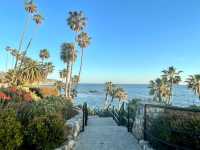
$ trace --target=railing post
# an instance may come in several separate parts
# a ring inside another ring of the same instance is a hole
[[[82,125],[82,132],[84,132],[85,122],[85,104],[83,104],[82,109],[83,114]]]
[[[114,107],[113,105],[112,112],[112,116],[114,120]]]
[[[147,109],[146,111],[147,107],[147,104],[145,104],[144,107],[144,122],[143,126],[144,126],[143,132],[144,140],[148,139],[147,138],[146,131],[147,127],[146,123],[147,125],[147,115],[146,117],[147,113]]]
[[[129,104],[127,108],[128,110],[128,116],[127,114],[128,122],[127,124],[128,132],[130,132],[130,111]]]
[[[88,116],[88,114],[87,103],[85,103],[85,126],[87,126]]]

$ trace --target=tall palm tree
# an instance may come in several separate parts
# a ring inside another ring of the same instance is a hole
[[[194,75],[190,75],[188,79],[186,80],[188,88],[192,90],[192,92],[193,90],[195,94],[198,95],[200,101],[200,74],[196,74]]]
[[[150,90],[149,94],[154,96],[154,100],[159,102],[162,103],[170,104],[170,88],[165,79],[162,79],[158,78],[154,81],[152,80],[151,79],[150,84],[149,86]]]
[[[19,52],[20,52],[22,48],[24,37],[27,30],[29,24],[30,18],[31,15],[37,12],[37,7],[33,2],[33,0],[26,0],[25,3],[25,11],[27,12],[27,16],[26,16],[24,28],[21,35],[19,45],[19,50],[18,48]],[[15,64],[15,68],[16,68],[19,60],[16,60]]]
[[[67,71],[65,88],[65,96],[68,98],[70,98],[70,92],[69,85],[71,81],[71,68],[73,64],[74,64],[77,57],[75,45],[74,43],[63,43],[61,46],[61,52],[60,56],[62,61],[67,65],[66,68]]]
[[[108,98],[109,92],[110,94],[113,88],[113,84],[110,80],[110,82],[106,82],[105,85],[105,89],[104,89],[106,93],[105,98],[105,107],[103,108],[106,108],[108,104]]]
[[[41,51],[40,49],[39,57],[41,58],[42,62],[43,65],[44,61],[44,60],[49,58],[50,56],[50,55],[47,49],[42,49]]]
[[[82,72],[83,60],[83,53],[84,51],[83,50],[89,46],[91,38],[89,37],[87,33],[83,32],[82,32],[77,36],[76,40],[78,44],[81,49],[81,60],[79,72],[79,77],[80,79],[81,70]]]
[[[38,27],[43,23],[41,22],[45,19],[39,14],[35,14],[33,17],[33,19],[35,22],[36,26],[34,30],[31,38],[27,45],[25,50],[24,53],[23,58],[21,62],[20,67],[21,69],[21,66],[24,60],[24,58],[26,55],[28,51],[28,49],[29,49],[32,42],[34,36],[36,32]]]
[[[172,66],[170,67],[166,70],[161,71],[163,72],[162,78],[163,76],[164,81],[165,79],[166,81],[169,85],[170,89],[170,99],[172,102],[173,92],[173,86],[179,84],[181,80],[181,76],[179,75],[184,71],[177,71],[176,68],[175,68]]]
[[[71,12],[70,10],[69,15],[69,19],[68,17],[67,22],[69,26],[71,29],[72,30],[76,32],[80,32],[81,31],[85,28],[86,24],[86,19],[82,11],[78,12],[77,11]]]

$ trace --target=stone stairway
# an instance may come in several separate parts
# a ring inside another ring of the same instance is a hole
[[[134,136],[127,132],[127,128],[121,126],[117,126],[115,122],[114,122],[112,118],[101,118],[94,116],[95,117],[90,117],[88,121],[88,125],[85,129],[85,131],[81,133],[78,139],[78,141],[75,147],[75,150],[141,150]]]

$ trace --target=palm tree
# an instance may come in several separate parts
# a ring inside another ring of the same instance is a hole
[[[79,82],[79,76],[78,75],[74,75],[72,79],[72,88],[73,86],[76,90],[76,87]]]
[[[81,70],[82,72],[83,60],[83,49],[88,47],[88,46],[90,43],[91,38],[89,37],[87,33],[83,32],[82,32],[77,36],[76,41],[77,41],[79,46],[81,49],[81,60],[79,72],[79,77],[80,79]]]
[[[80,32],[81,31],[85,28],[86,24],[86,19],[82,11],[78,12],[77,11],[71,12],[70,10],[69,15],[69,19],[68,17],[67,22],[69,26],[71,29],[72,30],[76,32]]]
[[[200,101],[200,74],[196,74],[194,75],[190,75],[188,79],[186,81],[188,85],[187,85],[190,90],[191,88],[192,92],[193,90],[195,94],[198,95]]]
[[[44,63],[44,59],[48,59],[50,56],[50,55],[47,49],[42,49],[41,51],[40,49],[39,57],[40,57],[42,61],[42,65]]]
[[[24,28],[21,35],[19,45],[19,50],[18,48],[19,52],[20,52],[22,48],[24,37],[28,27],[29,23],[30,17],[33,13],[37,12],[37,7],[33,2],[33,0],[27,1],[29,0],[25,1],[25,9],[27,13],[27,15],[25,23]],[[15,64],[15,68],[16,68],[19,60],[16,60]]]
[[[119,101],[118,105],[118,109],[120,109],[121,105],[120,103],[123,101],[126,101],[128,99],[128,95],[124,90],[123,88],[119,87],[116,89],[115,95],[116,99],[117,97]]]
[[[44,19],[40,14],[36,14],[33,16],[33,20],[35,21],[36,26],[33,32],[33,34],[29,42],[28,41],[28,45],[27,45],[25,50],[24,53],[23,58],[21,62],[20,67],[21,69],[21,66],[24,61],[24,57],[25,57],[32,42],[34,36],[37,30],[38,27],[40,27],[38,26],[42,24],[42,22]]]
[[[176,68],[175,68],[172,66],[170,67],[166,70],[161,71],[163,72],[162,78],[163,76],[164,81],[165,79],[166,81],[169,85],[170,89],[170,100],[172,100],[173,94],[173,85],[175,85],[179,84],[181,80],[181,76],[179,75],[184,71],[177,71]]]
[[[106,108],[108,104],[108,98],[109,92],[110,94],[113,88],[113,83],[111,82],[106,82],[105,85],[105,89],[104,89],[106,93],[105,100],[105,107],[103,108]]]
[[[60,56],[62,61],[67,65],[66,70],[67,74],[66,77],[65,92],[65,96],[68,98],[70,98],[70,92],[69,85],[71,81],[71,69],[73,65],[74,64],[77,57],[76,52],[75,44],[73,43],[63,43],[61,47],[61,52]]]
[[[60,77],[62,80],[66,78],[67,76],[67,70],[65,69],[61,70],[59,73]]]
[[[43,71],[46,78],[47,78],[48,74],[53,72],[55,66],[53,66],[52,62],[48,62],[44,64],[42,64],[43,66]]]
[[[56,81],[54,84],[54,85],[59,92],[60,95],[61,93],[61,92],[64,87],[64,83],[61,81]]]
[[[154,81],[152,80],[151,79],[150,84],[149,86],[150,90],[149,94],[154,96],[154,100],[159,102],[162,103],[170,104],[170,88],[165,79],[162,79],[158,78]]]

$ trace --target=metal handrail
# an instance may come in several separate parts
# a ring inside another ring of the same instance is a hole
[[[84,132],[85,128],[86,125],[87,127],[88,119],[88,112],[87,103],[85,102],[82,107],[83,116],[82,121],[82,130],[80,131]]]

